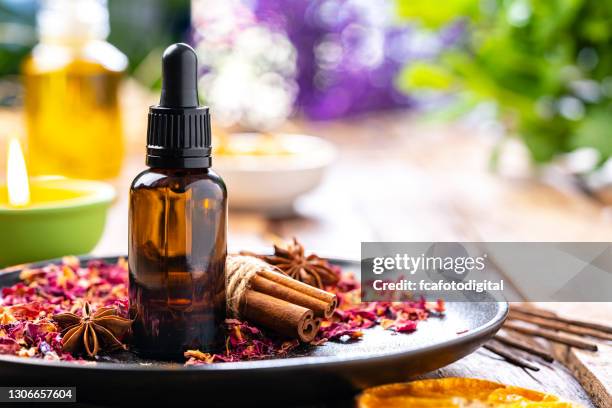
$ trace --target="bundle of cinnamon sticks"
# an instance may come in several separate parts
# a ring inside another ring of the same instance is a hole
[[[318,332],[322,319],[331,317],[338,303],[337,297],[333,294],[301,282],[283,274],[267,263],[251,256],[230,255],[226,264],[228,287],[229,310],[231,315],[265,327],[282,335],[299,339],[304,342],[311,342]]]

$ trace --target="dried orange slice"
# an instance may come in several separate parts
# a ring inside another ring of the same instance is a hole
[[[357,398],[358,408],[455,408],[459,407],[464,408],[578,408],[583,406],[579,404],[561,401],[557,396],[532,390],[502,384],[481,379],[459,378],[445,378],[417,381],[406,383],[398,383],[379,386],[367,389]]]

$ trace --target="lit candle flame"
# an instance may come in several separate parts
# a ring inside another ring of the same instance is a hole
[[[22,150],[18,139],[12,138],[9,143],[7,166],[7,179],[8,197],[10,205],[17,207],[23,207],[30,203],[30,193],[29,184],[26,166]]]

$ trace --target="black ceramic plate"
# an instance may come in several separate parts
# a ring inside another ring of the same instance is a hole
[[[361,388],[378,384],[399,381],[440,368],[469,354],[490,338],[499,328],[506,317],[508,306],[485,296],[482,303],[448,303],[445,318],[432,318],[420,323],[416,332],[409,334],[397,334],[377,328],[366,330],[362,339],[351,343],[329,343],[300,351],[288,358],[188,367],[173,363],[139,360],[129,353],[119,362],[100,362],[93,364],[78,364],[66,362],[54,362],[0,355],[0,386],[11,385],[47,386],[55,385],[76,386],[79,401],[105,404],[162,403],[177,407],[189,403],[207,407],[221,402],[225,406],[236,404],[254,406],[284,406],[334,400],[349,397]],[[0,273],[0,287],[17,283],[20,270]],[[359,262],[331,260],[346,270],[359,271]],[[117,258],[108,258],[108,262],[115,262]]]

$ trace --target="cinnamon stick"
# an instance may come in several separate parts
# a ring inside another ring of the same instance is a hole
[[[241,316],[247,320],[271,328],[276,332],[283,335],[294,338],[298,338],[305,342],[309,342],[313,340],[317,333],[320,325],[320,320],[315,318],[312,310],[306,308],[269,295],[252,290],[247,290],[245,293],[241,302]]]
[[[523,358],[516,356],[500,347],[494,344],[490,343],[486,343],[482,346],[486,349],[504,358],[504,359],[512,364],[535,371],[539,371],[540,368]]]
[[[545,328],[583,336],[588,336],[608,340],[612,340],[612,334],[589,328],[572,325],[558,321],[552,320],[549,318],[543,318],[534,316],[517,311],[511,311],[509,317],[510,319],[522,321],[540,326]]]
[[[607,333],[612,334],[612,326],[608,326],[603,324],[562,317],[558,316],[552,312],[547,311],[530,307],[515,305],[511,305],[511,311],[517,311],[526,314],[538,317],[556,321],[567,324],[589,328],[595,330],[601,331]]]
[[[530,335],[532,336],[545,338],[551,341],[582,349],[593,351],[597,351],[598,347],[596,344],[589,342],[560,335],[556,333],[540,329],[526,327],[510,322],[506,322],[503,326],[504,328],[516,331],[521,333]]]
[[[313,310],[316,317],[321,317],[330,318],[337,306],[337,297],[333,294],[299,281],[283,274],[266,270],[260,270],[251,280],[251,287],[256,290],[288,301]]]
[[[525,343],[519,340],[496,334],[493,338],[497,341],[506,345],[523,351],[539,357],[548,362],[554,362],[554,357],[549,352],[540,349],[530,344]]]

